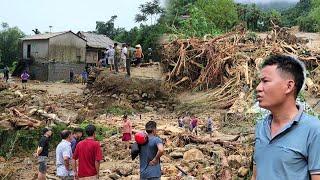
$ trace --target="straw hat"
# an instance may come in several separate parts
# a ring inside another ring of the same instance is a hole
[[[139,44],[134,47],[138,48],[141,48],[141,45]]]

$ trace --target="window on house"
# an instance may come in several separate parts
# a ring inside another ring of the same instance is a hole
[[[31,56],[31,44],[28,44],[27,47],[27,58],[30,58]]]

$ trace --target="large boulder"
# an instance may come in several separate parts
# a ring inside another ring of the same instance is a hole
[[[190,149],[190,150],[184,153],[183,158],[186,161],[200,160],[204,159],[204,155],[203,154],[200,150],[196,149]]]

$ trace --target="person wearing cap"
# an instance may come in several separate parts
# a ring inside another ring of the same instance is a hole
[[[60,136],[62,139],[62,140],[58,145],[56,148],[56,173],[58,177],[60,177],[61,180],[73,180],[74,178],[74,172],[73,172],[71,167],[72,151],[71,144],[72,136],[71,131],[67,130],[63,130],[62,132],[61,130]]]
[[[123,118],[123,122],[122,131],[123,135],[122,137],[122,141],[124,141],[126,146],[126,149],[129,150],[131,138],[132,138],[132,124],[130,120],[129,120],[127,115],[124,115]]]
[[[161,178],[161,174],[160,157],[163,155],[164,151],[164,147],[162,141],[158,136],[157,138],[157,126],[156,122],[152,121],[150,121],[146,123],[145,128],[148,135],[148,142],[140,147],[140,151],[139,155],[140,161],[140,179],[143,180],[150,180],[148,179],[156,180],[160,180]]]
[[[38,172],[38,180],[45,180],[46,178],[47,166],[49,150],[49,144],[50,138],[52,135],[52,130],[48,128],[44,128],[42,131],[42,135],[39,141],[39,143],[35,153],[34,156],[38,158],[39,167]]]
[[[252,179],[263,180],[277,179],[286,180],[320,180],[320,123],[319,119],[304,112],[304,107],[296,102],[297,97],[304,84],[305,78],[305,68],[302,62],[295,58],[287,55],[274,55],[267,58],[262,65],[260,76],[260,82],[256,89],[257,93],[257,99],[260,107],[269,110],[271,113],[262,121],[257,124],[255,134],[254,166]]]

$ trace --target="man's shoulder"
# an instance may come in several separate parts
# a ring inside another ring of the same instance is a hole
[[[303,126],[312,130],[316,130],[320,132],[320,121],[318,117],[310,115],[311,114],[303,113],[302,115],[299,124],[300,122]]]
[[[162,143],[162,142],[161,138],[157,136],[154,136],[149,140],[156,144]]]

